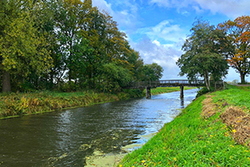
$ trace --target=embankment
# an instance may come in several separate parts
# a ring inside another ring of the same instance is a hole
[[[52,92],[48,91],[31,93],[18,93],[4,94],[0,94],[0,119],[4,119],[12,117],[16,117],[24,115],[48,112],[65,109],[92,105],[100,103],[112,102],[113,101],[124,100],[132,98],[141,97],[145,96],[145,91],[143,92],[139,90],[133,89],[125,90],[122,92],[116,94],[96,93],[92,91],[63,93],[61,92]],[[166,87],[160,88],[152,89],[152,94],[166,93],[180,90],[179,87]]]
[[[250,107],[250,87],[239,87],[229,86],[228,89],[201,96],[192,103],[178,116],[171,122],[166,124],[160,131],[141,148],[129,154],[120,162],[119,167],[125,167],[160,166],[243,166],[250,166],[250,152],[249,148],[250,134],[250,124],[248,120]]]

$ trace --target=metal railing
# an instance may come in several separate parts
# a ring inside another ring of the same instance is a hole
[[[203,80],[197,80],[193,81],[185,80],[161,80],[157,81],[148,81],[134,82],[130,84],[129,88],[139,88],[152,87],[156,87],[173,86],[203,86],[205,85],[205,81]],[[223,85],[223,81],[217,81],[216,84]]]

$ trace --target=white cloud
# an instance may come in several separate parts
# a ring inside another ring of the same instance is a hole
[[[250,1],[248,0],[195,0],[200,6],[201,8],[210,10],[213,14],[220,13],[224,14],[230,17],[236,17],[247,14],[250,14],[249,5],[250,7]]]
[[[191,14],[187,11],[185,10],[180,12],[181,14],[187,16]]]
[[[169,7],[171,7],[171,1],[167,0],[151,0],[150,3],[154,4],[155,3],[160,6]]]
[[[132,43],[132,45],[135,49],[135,50],[139,51],[140,55],[144,61],[145,64],[149,64],[156,63],[163,67],[164,71],[162,80],[163,79],[174,79],[178,78],[179,68],[176,64],[176,62],[182,53],[180,50],[174,49],[174,48],[161,45],[159,41],[155,40],[153,41],[148,38],[145,38],[143,39],[137,43]]]
[[[151,43],[158,45],[156,46],[160,46],[160,42],[156,40],[155,40]]]
[[[137,33],[146,35],[153,41],[155,40],[160,41],[161,40],[165,41],[165,44],[170,44],[179,42],[180,40],[183,41],[186,37],[186,30],[180,28],[180,26],[176,24],[169,24],[172,22],[168,20],[164,20],[157,25],[153,27],[150,27],[138,29]]]
[[[105,0],[93,0],[93,6],[95,6],[101,11],[105,10],[108,14],[112,16],[114,21],[117,21],[119,27],[122,27],[122,29],[126,29],[127,32],[132,30],[138,23],[137,18],[137,10],[138,12],[137,4],[135,3],[131,3],[130,1],[126,0],[114,1],[112,4],[112,5]],[[122,8],[122,10],[117,10],[115,9],[120,9],[118,8]]]
[[[196,5],[192,6],[192,7],[197,13],[201,13],[205,11],[201,9],[200,6]]]
[[[160,7],[177,8],[178,11],[182,11],[179,9],[186,9],[190,8],[190,6],[194,9],[199,13],[205,10],[209,10],[210,12],[214,14],[219,13],[223,14],[229,17],[234,17],[234,18],[242,15],[246,15],[250,14],[249,5],[250,7],[250,1],[248,0],[151,0],[150,3],[152,4],[156,4]]]
[[[93,7],[94,6],[96,6],[100,11],[104,11],[103,10],[109,14],[109,15],[113,15],[114,14],[114,10],[113,12],[112,7],[110,3],[108,3],[104,0],[92,0]]]

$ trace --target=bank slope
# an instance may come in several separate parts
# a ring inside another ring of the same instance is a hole
[[[115,94],[101,93],[97,93],[93,91],[75,92],[52,92],[48,91],[28,93],[18,93],[4,94],[0,94],[0,119],[3,119],[13,117],[17,117],[21,115],[26,115],[39,113],[50,112],[52,111],[78,107],[88,106],[96,104],[104,103],[122,100],[139,97],[145,97],[145,90],[144,92],[138,89],[127,89],[121,92]],[[161,88],[152,89],[152,93],[153,95],[157,94],[166,93],[177,91],[181,91],[179,87],[163,87]],[[193,89],[188,87],[184,87],[187,89]]]
[[[221,112],[218,112],[210,118],[204,119],[201,115],[203,99],[207,98],[203,95],[197,99],[192,103],[178,116],[171,122],[166,124],[159,133],[146,143],[142,148],[127,155],[118,166],[126,167],[155,166],[229,166],[250,166],[250,152],[248,147],[239,144],[233,140],[231,134],[233,133],[230,127],[226,126],[221,120],[219,116],[225,109],[227,106],[221,106]],[[248,101],[244,101],[244,95],[248,93],[249,98],[249,89],[242,90],[232,86],[230,89],[218,92],[212,94],[215,103],[223,100],[220,99],[228,100],[230,105],[248,106],[244,108],[249,110],[248,105]],[[239,98],[237,100],[233,97]]]

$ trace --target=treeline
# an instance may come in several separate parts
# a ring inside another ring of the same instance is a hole
[[[46,90],[69,91],[74,91],[86,89],[93,89],[104,92],[115,92],[119,91],[130,83],[138,81],[157,80],[162,77],[163,68],[155,63],[146,65],[145,66],[138,52],[131,48],[126,38],[126,34],[118,30],[117,24],[110,15],[104,12],[100,12],[96,7],[92,7],[92,0],[87,0],[83,1],[77,0],[0,0],[0,60],[1,86],[3,92],[18,91]]]
[[[245,83],[245,77],[250,74],[250,16],[241,16],[232,21],[230,20],[223,23],[218,24],[217,26],[211,25],[206,21],[198,20],[193,24],[191,31],[191,35],[187,39],[182,48],[184,53],[177,62],[177,65],[181,68],[180,76],[186,75],[189,80],[195,80],[203,78],[206,84],[207,91],[212,87],[216,87],[216,81],[223,79],[227,75],[229,67],[230,66],[236,70],[236,72],[240,74],[241,83]],[[212,84],[211,81],[215,81]]]

